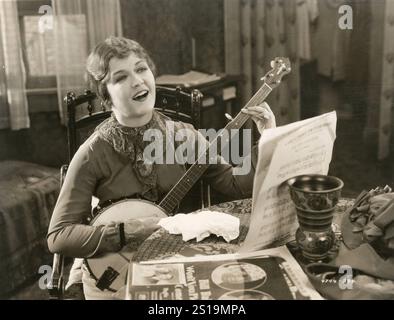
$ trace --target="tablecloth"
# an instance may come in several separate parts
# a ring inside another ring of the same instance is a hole
[[[161,228],[144,241],[133,258],[134,261],[139,261],[161,259],[170,258],[177,254],[187,255],[200,252],[204,254],[218,254],[235,253],[246,237],[249,226],[252,207],[252,199],[247,199],[232,201],[219,204],[206,208],[197,211],[206,210],[224,212],[240,218],[240,236],[227,244],[223,238],[212,235],[197,243],[195,240],[184,242],[181,235],[177,235],[169,234],[165,229]],[[334,231],[336,231],[338,239],[340,239],[339,225],[343,214],[347,209],[351,207],[353,203],[353,199],[341,199],[338,204],[335,213],[333,221]],[[333,247],[331,255],[335,254],[336,247]],[[296,249],[295,254],[297,255]]]

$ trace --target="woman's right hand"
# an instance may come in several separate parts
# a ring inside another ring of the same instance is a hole
[[[127,220],[124,224],[124,229],[126,245],[132,244],[139,243],[143,241],[147,238],[154,232],[161,227],[157,224],[161,218],[157,217],[148,217],[144,218],[133,219]]]

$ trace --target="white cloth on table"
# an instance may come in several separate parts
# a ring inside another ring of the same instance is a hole
[[[223,237],[228,242],[239,237],[239,230],[240,222],[238,218],[226,213],[213,211],[201,211],[201,212],[189,214],[178,214],[172,217],[164,218],[160,220],[158,224],[168,231],[171,234],[182,234],[182,240],[187,241],[196,238],[197,242],[202,240],[212,234]]]

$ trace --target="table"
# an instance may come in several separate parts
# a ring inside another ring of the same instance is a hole
[[[209,255],[235,253],[245,239],[248,231],[252,206],[252,199],[244,199],[235,201],[227,202],[205,208],[204,210],[219,211],[228,213],[240,218],[240,234],[238,238],[227,244],[222,238],[212,235],[198,243],[195,240],[184,242],[181,235],[171,235],[165,229],[160,229],[146,239],[137,252],[133,259],[134,261],[155,260],[170,258],[180,253],[185,256],[184,252],[190,249],[194,249],[204,254]],[[327,299],[394,299],[394,281],[366,276],[362,274],[358,275],[356,271],[354,280],[356,284],[355,290],[345,290],[339,289],[338,283],[332,282],[324,282],[323,287],[321,278],[314,276],[308,278],[315,288]],[[331,271],[335,269],[334,262],[340,246],[343,242],[340,230],[341,221],[346,211],[353,206],[354,199],[348,199],[344,198],[339,200],[333,219],[333,229],[336,235],[336,243],[330,251],[325,264],[318,264],[325,268],[329,265]],[[290,251],[303,269],[306,270],[310,261],[305,261],[295,242],[290,242],[287,246]],[[376,287],[369,287],[370,284]]]
[[[207,208],[198,210],[198,211],[205,210],[224,212],[240,218],[240,236],[229,243],[227,243],[220,237],[212,235],[197,243],[195,240],[184,242],[181,235],[173,235],[168,233],[165,229],[161,228],[144,241],[133,258],[134,261],[155,260],[170,258],[188,248],[194,249],[208,255],[220,254],[235,253],[245,239],[248,231],[252,206],[252,199],[239,200],[227,202],[211,206]],[[340,234],[339,225],[344,212],[353,205],[353,199],[341,199],[338,204],[334,217],[333,224],[338,240],[340,240]],[[303,263],[301,256],[294,245],[290,248],[290,250],[299,262]],[[334,258],[338,248],[335,245],[330,253],[330,258]]]

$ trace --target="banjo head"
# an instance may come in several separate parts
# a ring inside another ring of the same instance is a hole
[[[108,253],[91,258],[85,259],[86,265],[92,277],[97,281],[96,285],[99,287],[99,282],[109,284],[104,287],[113,292],[118,291],[126,282],[128,267],[135,252],[126,246],[119,252]],[[96,217],[92,221],[90,225],[95,226],[124,222],[131,219],[155,217],[162,218],[168,217],[163,209],[155,204],[148,201],[136,199],[125,199],[110,205],[102,209]]]
[[[108,224],[112,222],[125,222],[130,219],[135,219],[153,217],[165,218],[168,217],[163,209],[155,204],[145,200],[133,199],[126,199],[112,204],[102,209],[96,217],[92,220],[91,225],[95,226]]]

